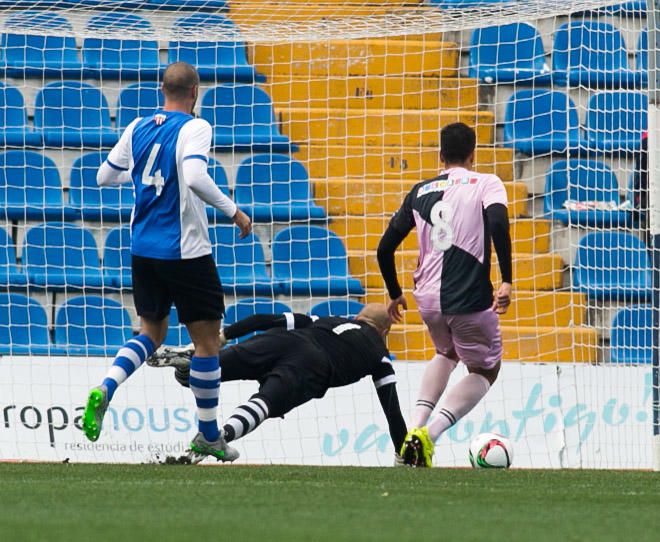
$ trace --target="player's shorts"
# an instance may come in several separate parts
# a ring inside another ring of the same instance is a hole
[[[133,296],[138,315],[152,321],[160,321],[169,315],[172,304],[176,306],[180,323],[220,320],[224,313],[224,295],[213,257],[209,255],[191,259],[179,260],[164,260],[132,255],[132,266]]]
[[[223,381],[240,380],[256,380],[260,382],[259,394],[268,402],[270,417],[279,417],[312,399],[323,397],[330,387],[331,367],[327,359],[327,354],[313,342],[304,340],[283,331],[274,331],[259,335],[221,351],[220,360]]]
[[[420,312],[429,332],[437,352],[452,359],[460,359],[468,368],[483,369],[491,369],[501,361],[503,350],[501,333],[498,315],[490,308],[480,312],[457,315],[447,315],[437,312]]]

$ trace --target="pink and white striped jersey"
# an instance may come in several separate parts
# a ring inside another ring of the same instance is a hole
[[[442,171],[438,176],[415,185],[389,224],[402,234],[406,234],[415,226],[417,230],[419,252],[418,265],[414,275],[415,286],[414,293],[420,311],[429,312],[437,311],[446,314],[464,314],[483,311],[493,304],[493,287],[490,279],[491,237],[485,212],[490,205],[497,204],[507,205],[507,195],[503,183],[496,175],[479,173],[458,167]]]

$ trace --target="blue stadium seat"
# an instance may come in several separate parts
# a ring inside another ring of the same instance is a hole
[[[16,257],[16,248],[13,241],[4,229],[0,228],[0,287],[4,289],[24,289],[27,284],[27,276],[18,268]]]
[[[58,169],[52,160],[42,154],[32,151],[12,150],[0,153],[0,215],[8,220],[16,221],[75,220],[80,217],[80,212],[63,203],[63,190]]]
[[[586,137],[590,149],[602,152],[630,152],[640,150],[642,141],[642,133],[647,130],[648,95],[638,92],[614,91],[616,92],[603,92],[592,95],[588,102],[585,129]]]
[[[42,134],[28,129],[28,120],[23,97],[20,91],[14,87],[3,82],[0,82],[0,110],[2,113],[0,116],[0,146],[33,147],[42,145]]]
[[[59,147],[104,147],[114,145],[117,141],[117,134],[111,127],[110,115],[106,99],[101,90],[87,83],[73,81],[51,82],[38,92],[35,102],[35,128],[43,131],[45,145]]]
[[[121,304],[113,299],[90,295],[85,295],[69,299],[58,308],[55,317],[55,344],[66,349],[69,355],[90,355],[111,356],[133,336],[131,321],[128,313]]]
[[[228,307],[225,314],[224,325],[228,326],[255,314],[281,314],[287,312],[292,312],[290,308],[284,303],[276,301],[271,298],[263,298],[256,297],[238,300],[235,304]],[[229,341],[235,343],[240,342],[260,332],[256,332],[240,338],[235,341]]]
[[[514,23],[506,25],[477,29],[472,33],[469,58],[470,66],[468,76],[478,78],[487,83],[511,84],[509,83],[542,85],[551,83],[550,68],[546,62],[544,49],[541,37],[536,28],[528,23]]]
[[[51,223],[34,226],[26,234],[23,245],[23,261],[30,286],[54,291],[102,288],[103,278],[100,268],[97,246],[91,232],[77,225],[66,223]]]
[[[504,135],[505,145],[528,155],[555,153],[563,153],[569,151],[577,151],[583,143],[580,133],[577,110],[572,100],[562,92],[539,89],[528,89],[515,92],[509,99],[506,105]]]
[[[573,274],[574,286],[580,291],[586,293],[589,297],[602,300],[621,301],[640,303],[650,299],[652,286],[652,275],[646,245],[637,237],[628,233],[616,231],[600,231],[587,234],[580,239]]]
[[[132,289],[131,260],[131,231],[129,225],[121,227],[115,228],[109,231],[104,243],[103,260],[103,270],[105,286],[123,289]]]
[[[316,304],[310,311],[310,315],[321,317],[336,316],[334,317],[354,318],[361,311],[364,306],[363,304],[354,300],[346,299],[332,299]]]
[[[644,28],[640,33],[637,45],[635,58],[636,68],[639,80],[642,86],[646,86],[648,83],[648,56],[649,52],[648,41],[648,29]]]
[[[209,158],[207,169],[209,174],[216,184],[226,195],[230,194],[228,181],[225,170],[221,163],[212,158]],[[227,223],[232,221],[224,213],[210,206],[207,206],[207,215],[211,223]]]
[[[144,0],[145,4],[147,2],[155,9],[161,10],[190,11],[222,11],[228,9],[227,0]]]
[[[251,234],[240,240],[240,230],[233,225],[218,225],[209,229],[210,240],[213,248],[213,254],[224,290],[235,295],[274,295],[274,286],[266,268],[263,248],[258,236]]]
[[[117,125],[120,130],[124,130],[135,118],[140,117],[149,116],[164,105],[164,97],[160,88],[160,84],[155,82],[146,82],[133,84],[121,90],[118,98],[117,107]]]
[[[340,238],[333,232],[319,226],[294,226],[277,232],[272,242],[273,262],[273,278],[280,283],[285,295],[364,295],[360,281],[350,275],[346,250]]]
[[[208,121],[214,129],[214,146],[221,149],[237,151],[264,151],[287,152],[297,150],[297,146],[291,144],[287,136],[281,134],[276,124],[271,100],[268,94],[258,87],[252,85],[228,83],[209,89],[202,98],[201,117]]]
[[[169,324],[167,336],[164,340],[165,345],[182,346],[190,344],[192,341],[185,325],[181,324],[178,317],[178,313],[175,307],[172,306],[169,317]]]
[[[80,77],[82,73],[82,65],[79,59],[71,24],[59,14],[52,12],[27,10],[12,14],[5,20],[4,27],[5,33],[0,38],[0,69],[9,77]],[[37,31],[46,32],[52,35],[30,35],[26,33]]]
[[[0,293],[0,354],[8,355],[49,354],[51,350],[46,312],[38,301],[20,294],[10,293]]]
[[[323,208],[315,204],[312,197],[308,174],[303,164],[287,155],[277,154],[259,154],[246,158],[240,165],[236,174],[235,197],[236,203],[256,222],[261,222],[324,219],[326,214]]]
[[[616,15],[622,17],[641,18],[645,18],[647,14],[647,4],[646,0],[633,0],[626,2],[597,9],[595,12],[599,14]]]
[[[248,63],[245,43],[240,40],[240,33],[238,27],[229,19],[221,15],[204,13],[198,13],[175,20],[173,30],[182,34],[183,39],[179,41],[170,41],[168,49],[168,62],[185,61],[196,67],[202,80],[254,83],[266,81],[265,76],[257,73],[255,68]],[[233,41],[188,41],[185,35],[198,33],[202,28],[220,34],[225,34]]]
[[[629,67],[628,63],[626,46],[619,30],[611,24],[595,21],[572,21],[561,26],[555,34],[552,58],[553,64],[553,81],[559,85],[624,88],[634,87],[638,80],[636,72]]]
[[[620,205],[619,188],[617,179],[610,167],[600,161],[572,159],[554,162],[546,176],[544,204],[544,209],[550,219],[561,221],[564,225],[575,225],[605,228],[632,225],[632,214],[628,211],[612,209],[589,209],[579,210],[566,208],[565,203],[567,201],[584,204],[597,202],[608,203],[614,207]]]
[[[610,351],[611,361],[615,363],[640,364],[653,364],[653,310],[651,305],[634,305],[625,307],[618,311],[613,319],[610,340]]]
[[[110,187],[99,187],[96,181],[96,176],[99,168],[108,155],[104,152],[93,152],[84,154],[75,160],[72,166],[70,180],[69,199],[72,207],[82,215],[82,219],[97,222],[129,222],[134,202],[133,184],[129,183],[120,186]]]
[[[145,40],[105,38],[87,38],[83,41],[82,54],[85,77],[104,79],[123,79],[156,80],[164,68],[160,65],[158,44],[153,27],[145,18],[135,14],[119,12],[110,12],[91,17],[87,23],[86,29],[91,32],[114,32],[114,35],[121,35],[122,31],[152,37],[152,40]]]

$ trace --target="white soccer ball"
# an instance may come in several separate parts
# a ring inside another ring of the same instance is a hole
[[[469,459],[473,468],[508,468],[511,466],[513,457],[513,449],[509,439],[498,434],[490,433],[482,433],[472,440],[469,450]]]

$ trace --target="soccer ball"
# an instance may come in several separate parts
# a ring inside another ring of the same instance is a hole
[[[508,468],[511,466],[513,457],[513,450],[509,439],[498,434],[490,433],[482,433],[472,440],[469,450],[469,459],[473,468]]]

